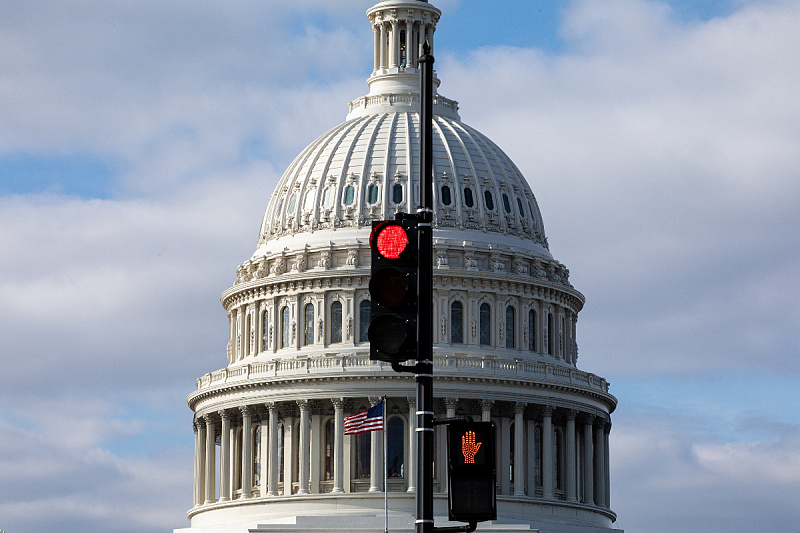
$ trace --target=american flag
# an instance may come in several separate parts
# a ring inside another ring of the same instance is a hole
[[[345,418],[344,423],[344,435],[383,430],[383,401],[369,409]]]

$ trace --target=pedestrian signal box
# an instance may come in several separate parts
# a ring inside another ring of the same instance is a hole
[[[496,501],[494,424],[490,422],[459,422],[448,423],[448,445],[449,519],[453,521],[476,522],[497,519]]]

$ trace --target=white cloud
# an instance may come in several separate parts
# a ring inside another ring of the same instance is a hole
[[[729,17],[679,26],[665,6],[651,2],[623,0],[609,3],[579,2],[567,13],[564,32],[568,52],[554,57],[529,50],[492,48],[478,50],[463,63],[449,56],[444,61],[442,91],[462,102],[462,117],[498,142],[523,169],[540,201],[553,252],[573,271],[573,283],[587,294],[587,307],[582,316],[579,340],[588,359],[593,353],[606,372],[704,372],[723,364],[739,368],[772,365],[795,372],[800,370],[787,348],[797,345],[797,289],[799,236],[788,228],[800,227],[798,169],[800,165],[800,104],[790,88],[800,85],[800,61],[795,53],[800,12],[796,4],[750,5]],[[648,356],[630,365],[633,353]]]

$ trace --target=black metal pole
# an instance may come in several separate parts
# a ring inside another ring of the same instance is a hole
[[[419,267],[417,281],[418,298],[417,341],[417,439],[418,461],[416,467],[417,481],[415,533],[434,533],[433,497],[433,446],[434,442],[433,415],[433,393],[432,330],[433,326],[432,305],[432,255],[433,182],[432,169],[432,142],[433,66],[434,60],[429,43],[425,41],[419,61],[421,68],[420,154],[420,207],[418,211],[418,249]]]

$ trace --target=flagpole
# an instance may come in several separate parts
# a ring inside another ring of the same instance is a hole
[[[382,398],[384,403],[383,410],[383,435],[384,461],[383,469],[384,479],[385,511],[385,533],[388,533],[388,443],[387,408],[386,395]]]

